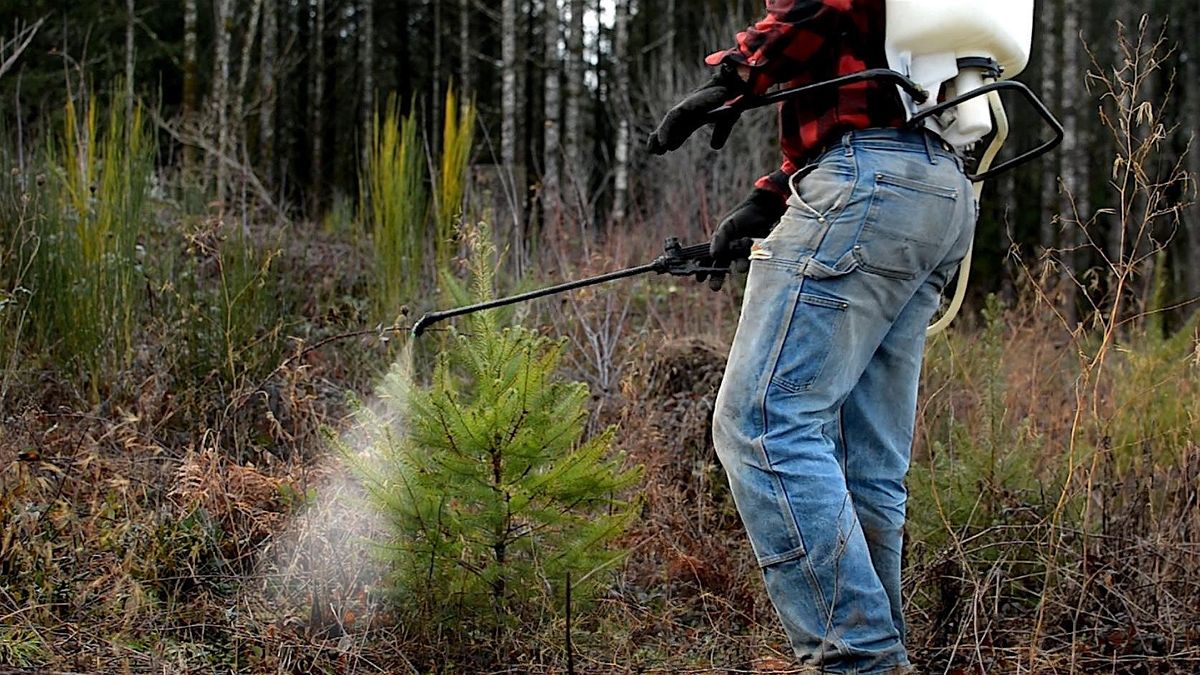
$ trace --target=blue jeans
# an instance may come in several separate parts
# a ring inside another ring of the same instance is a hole
[[[740,319],[714,412],[714,442],[774,605],[801,664],[836,673],[893,673],[909,669],[900,591],[901,545],[907,495],[904,480],[909,465],[925,333],[944,287],[969,247],[976,215],[974,199],[960,160],[926,132],[878,129],[850,133],[815,163],[795,176],[788,211],[768,238],[755,244]]]

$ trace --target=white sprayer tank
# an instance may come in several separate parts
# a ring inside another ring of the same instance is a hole
[[[998,62],[1003,70],[1002,79],[1010,78],[1023,71],[1029,60],[1034,14],[1034,0],[886,0],[886,49],[890,67],[905,74],[935,95],[922,107],[903,96],[911,114],[936,103],[936,95],[942,83],[953,79],[953,94],[963,94],[983,84],[981,73],[975,69],[958,70],[957,59],[967,57],[988,57]],[[953,120],[939,130],[948,142],[959,147],[971,144],[988,133],[992,127],[987,98],[980,96],[959,105]]]

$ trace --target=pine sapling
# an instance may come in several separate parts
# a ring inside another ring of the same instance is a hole
[[[438,358],[429,387],[416,386],[404,365],[395,365],[379,391],[383,412],[367,413],[368,452],[351,457],[372,499],[388,520],[390,539],[379,549],[392,569],[391,587],[401,613],[412,613],[408,626],[442,637],[500,636],[519,624],[524,630],[562,615],[568,573],[577,607],[593,596],[625,552],[612,546],[636,513],[636,505],[621,497],[639,479],[639,470],[623,468],[623,460],[612,453],[613,429],[585,439],[589,394],[585,384],[566,381],[556,373],[564,345],[522,328],[499,328],[492,316],[471,317],[463,333],[452,333]],[[490,288],[490,256],[474,260],[476,296],[486,299]]]

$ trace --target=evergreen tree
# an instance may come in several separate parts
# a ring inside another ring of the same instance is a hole
[[[623,468],[621,459],[611,457],[612,429],[585,440],[587,387],[555,375],[563,346],[522,328],[499,328],[493,316],[477,316],[468,321],[466,333],[452,335],[439,356],[430,387],[415,386],[403,361],[393,368],[379,392],[385,411],[368,414],[369,450],[353,460],[373,500],[387,517],[390,540],[379,548],[392,569],[392,586],[400,611],[415,613],[409,625],[441,635],[495,635],[518,625],[526,629],[562,612],[568,573],[576,605],[593,595],[624,552],[611,546],[636,513],[636,505],[622,500],[620,495],[638,480],[640,471]],[[492,286],[486,263],[476,263],[476,296]]]

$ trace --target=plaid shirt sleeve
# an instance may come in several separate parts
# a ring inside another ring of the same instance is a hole
[[[750,68],[749,84],[753,94],[762,94],[775,84],[789,81],[802,74],[805,64],[816,56],[824,46],[832,15],[849,9],[850,0],[766,0],[766,17],[736,35],[736,47],[710,54],[706,59],[706,64],[715,66],[725,62]]]
[[[762,94],[775,84],[788,82],[804,77],[810,62],[824,60],[822,52],[827,45],[827,38],[838,13],[849,11],[853,0],[766,0],[766,17],[736,35],[736,47],[710,54],[706,59],[707,64],[713,66],[727,63],[748,68],[750,90],[755,94]],[[786,158],[779,169],[759,179],[754,186],[778,195],[785,201],[791,193],[787,178],[798,169],[791,159]]]

